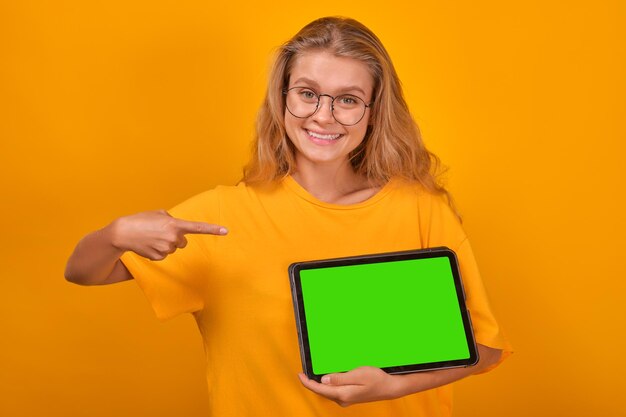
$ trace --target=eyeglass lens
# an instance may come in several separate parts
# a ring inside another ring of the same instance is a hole
[[[300,118],[306,118],[311,116],[317,111],[320,104],[320,100],[322,96],[330,97],[332,114],[336,121],[343,125],[353,125],[358,123],[363,117],[367,107],[364,101],[356,96],[347,94],[338,96],[333,98],[325,94],[319,95],[309,88],[301,87],[293,87],[286,92],[286,103],[288,111],[294,116]]]

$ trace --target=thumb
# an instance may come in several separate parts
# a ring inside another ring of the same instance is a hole
[[[345,373],[336,373],[324,375],[321,379],[322,384],[329,385],[351,385],[355,384],[355,379],[352,374],[352,372],[347,372]]]
[[[327,385],[366,385],[374,378],[380,377],[381,375],[385,375],[385,372],[378,368],[367,366],[362,366],[347,372],[328,374],[323,376],[321,382]]]

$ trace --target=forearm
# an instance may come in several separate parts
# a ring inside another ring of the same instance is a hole
[[[116,267],[119,259],[124,251],[118,248],[114,244],[114,222],[104,228],[93,232],[81,239],[68,260],[65,272],[65,276],[68,281],[78,284],[85,285],[91,285],[108,284],[107,279]]]
[[[109,284],[134,278],[119,258],[127,251],[132,252],[142,257],[155,261],[163,260],[178,249],[184,248],[187,244],[186,234],[225,235],[229,232],[223,226],[174,218],[164,210],[153,211],[137,213],[129,216],[120,217],[109,225],[86,236],[79,242],[69,259],[66,267],[65,276],[68,281],[84,285],[94,285]]]
[[[477,346],[480,358],[478,364],[472,367],[456,368],[426,372],[422,372],[397,376],[397,390],[398,396],[403,396],[431,389],[451,383],[481,371],[498,362],[503,351],[491,348],[479,344]]]
[[[393,399],[428,390],[445,385],[481,371],[499,361],[502,351],[481,345],[477,345],[480,357],[478,365],[467,368],[457,368],[427,372],[420,372],[403,375],[391,375],[378,368],[372,367],[361,367],[345,373],[338,373],[325,375],[320,383],[306,377],[303,373],[299,374],[300,380],[305,387],[316,393],[332,400],[343,406],[359,403]]]

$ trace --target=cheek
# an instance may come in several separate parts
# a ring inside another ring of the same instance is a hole
[[[362,121],[358,128],[356,128],[351,132],[351,136],[353,136],[355,142],[358,142],[357,145],[363,141],[368,130],[368,126],[370,126],[364,121]]]
[[[284,120],[284,125],[287,132],[290,132],[292,129],[293,131],[293,122],[286,114]]]
[[[292,142],[296,139],[296,133],[299,129],[299,125],[297,119],[293,120],[295,119],[290,115],[285,115],[284,123],[285,125],[285,130],[288,140]]]

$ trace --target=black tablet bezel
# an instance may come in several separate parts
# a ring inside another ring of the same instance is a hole
[[[448,258],[450,264],[468,346],[470,357],[465,359],[397,366],[382,368],[385,372],[392,374],[398,374],[432,370],[472,366],[478,363],[479,357],[473,332],[470,315],[467,309],[465,301],[465,294],[456,256],[453,250],[446,247],[433,248],[346,257],[311,261],[297,262],[290,265],[288,270],[289,274],[303,370],[308,377],[319,382],[324,374],[315,374],[312,367],[310,350],[300,277],[301,270],[385,262],[442,257]]]

